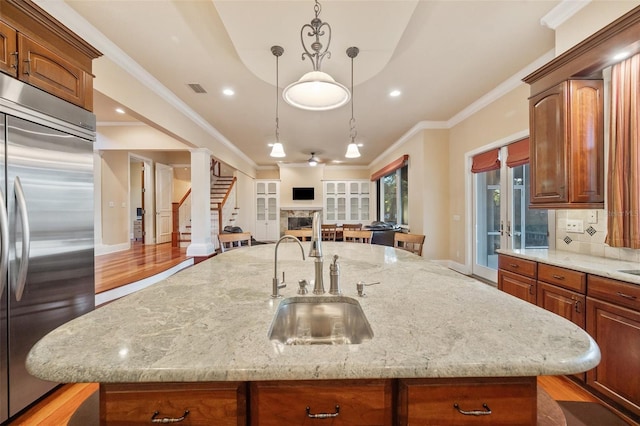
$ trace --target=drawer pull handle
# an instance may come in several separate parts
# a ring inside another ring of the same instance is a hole
[[[551,276],[554,278],[560,280],[564,280],[565,278],[564,276],[556,275],[555,274]]]
[[[579,301],[575,301],[575,312],[578,313],[582,313],[582,302],[578,300]]]
[[[630,295],[625,294],[620,292],[617,292],[617,295],[626,299],[632,300],[636,300],[637,298],[636,296]]]
[[[154,412],[151,418],[151,422],[154,423],[176,423],[184,421],[187,417],[189,413],[189,410],[185,410],[183,415],[181,417],[175,418],[166,417],[162,418],[155,418],[160,414],[158,410]]]
[[[483,403],[482,407],[483,405],[484,410],[469,410],[471,411],[462,410],[457,403],[454,403],[453,406],[460,414],[464,415],[479,416],[488,415],[492,414],[492,412],[486,403]]]
[[[508,265],[513,268],[518,268],[519,266],[518,264],[514,264],[512,263]]]
[[[322,419],[333,418],[338,417],[340,409],[339,405],[335,405],[335,413],[325,413],[311,414],[310,412],[310,408],[308,405],[306,408],[306,413],[309,418],[318,419]]]

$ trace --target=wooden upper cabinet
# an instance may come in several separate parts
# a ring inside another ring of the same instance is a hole
[[[98,57],[102,54],[69,30],[29,0],[1,0],[0,5],[0,71],[11,75],[29,84],[90,111],[93,111],[93,87],[92,60]]]
[[[604,198],[604,156],[603,109],[603,80],[567,80],[530,98],[530,156],[531,178],[531,207],[546,208],[603,208]]]
[[[58,97],[80,106],[85,106],[85,93],[93,86],[85,87],[89,82],[85,71],[45,47],[25,36],[18,34],[18,48],[20,61],[19,66],[19,78],[27,83],[40,88]]]
[[[17,76],[17,34],[15,29],[0,21],[0,72],[3,72],[15,77]]]

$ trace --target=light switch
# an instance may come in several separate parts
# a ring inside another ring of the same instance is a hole
[[[589,210],[588,213],[588,223],[591,224],[595,224],[598,222],[597,215],[597,210]]]

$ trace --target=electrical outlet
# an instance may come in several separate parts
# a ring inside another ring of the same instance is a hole
[[[595,224],[598,222],[597,215],[597,210],[589,210],[588,213],[588,223],[591,224]]]
[[[567,219],[567,224],[566,226],[567,232],[572,233],[584,233],[584,230],[583,221],[578,219]]]

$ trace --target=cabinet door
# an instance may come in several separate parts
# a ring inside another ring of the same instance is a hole
[[[152,423],[152,418],[158,423],[178,423],[192,425],[214,425],[237,426],[246,424],[246,384],[231,382],[223,383],[194,383],[128,384],[102,384],[100,388],[100,418],[101,424],[113,426],[122,425],[147,425]]]
[[[584,329],[585,327],[586,309],[585,304],[586,298],[584,295],[553,285],[539,281],[537,283],[537,304],[544,309],[557,314],[574,323]]]
[[[251,425],[269,426],[318,424],[343,425],[393,425],[393,387],[390,380],[361,380],[347,381],[336,381],[256,382],[251,382],[250,395]]]
[[[92,90],[92,77],[80,68],[67,61],[60,56],[22,34],[18,34],[19,68],[18,77],[27,83],[44,90],[56,96],[86,109],[91,109],[92,98],[85,104],[87,100],[86,92]]]
[[[530,156],[531,204],[568,202],[568,184],[567,167],[565,154],[566,128],[566,81],[530,99]]]
[[[502,270],[498,270],[498,289],[528,302],[536,304],[536,282],[534,279]]]
[[[604,203],[604,159],[603,90],[603,82],[599,80],[572,80],[569,84],[570,91],[568,120],[569,138],[570,189],[570,203]]]
[[[587,332],[596,340],[601,352],[601,362],[596,368],[587,372],[587,381],[588,385],[610,398],[631,412],[637,419],[640,413],[640,312],[588,297],[587,302]]]
[[[474,379],[412,379],[400,380],[399,389],[399,404],[398,409],[399,425],[448,425],[535,425],[537,421],[537,390],[535,377],[525,377],[523,378]]]
[[[17,76],[17,63],[18,59],[17,40],[17,34],[15,29],[0,21],[0,71],[15,77]]]

